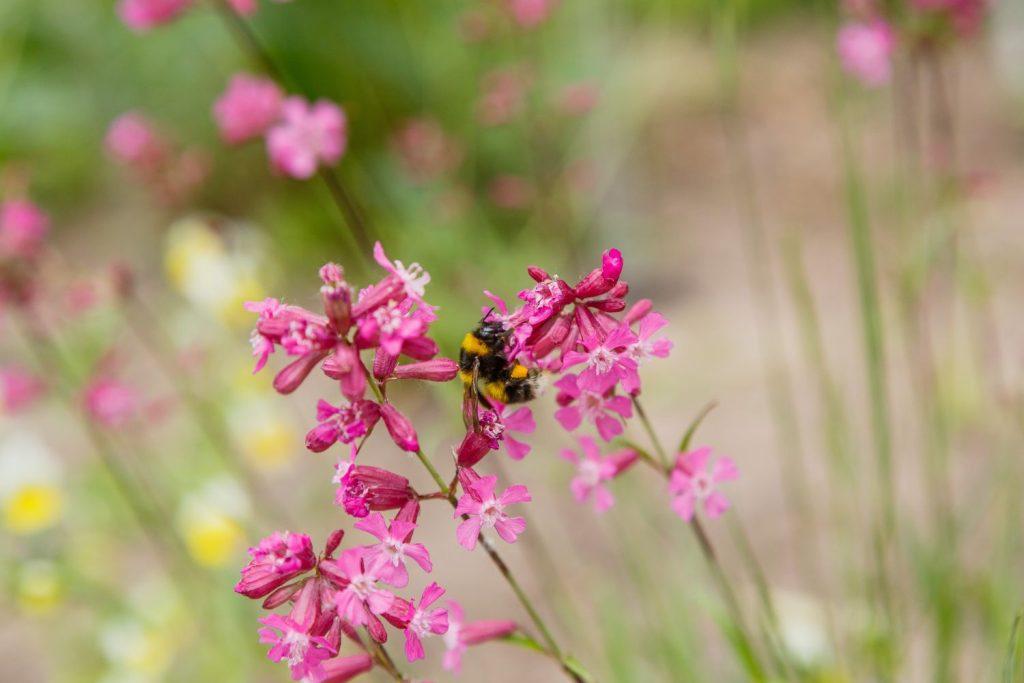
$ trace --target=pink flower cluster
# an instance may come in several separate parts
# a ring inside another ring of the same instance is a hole
[[[121,0],[118,5],[117,10],[122,21],[131,29],[138,32],[145,32],[161,25],[169,23],[179,17],[193,5],[193,0]],[[257,0],[227,0],[229,5],[240,15],[247,16],[257,12]],[[286,2],[290,0],[274,0],[278,2]]]
[[[38,262],[43,253],[50,222],[48,216],[34,204],[26,199],[13,198],[5,201],[0,201],[0,305],[7,303],[22,305],[31,301],[34,293]]]
[[[177,149],[157,125],[145,115],[135,111],[129,111],[116,118],[109,126],[105,138],[105,147],[110,157],[130,171],[163,202],[172,204],[181,202],[193,194],[207,177],[209,170],[209,160],[205,152],[197,148]]]
[[[896,44],[896,36],[891,26],[879,17],[869,21],[848,23],[841,27],[837,36],[837,48],[843,68],[864,85],[870,87],[876,87],[887,84],[891,78],[892,66],[892,57]]]
[[[313,176],[319,167],[333,165],[343,156],[347,143],[347,120],[343,109],[334,103],[322,99],[312,103],[299,96],[286,97],[278,85],[272,80],[243,73],[234,75],[225,91],[213,106],[213,113],[223,139],[230,144],[237,144],[265,136],[267,150],[271,163],[276,170],[297,179],[306,179]]]

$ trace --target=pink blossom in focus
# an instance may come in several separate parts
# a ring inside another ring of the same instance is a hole
[[[344,152],[347,142],[347,123],[344,110],[328,100],[319,100],[312,104],[300,97],[289,97],[282,104],[282,120],[267,132],[267,148],[272,164],[278,170],[294,178],[306,180],[315,174],[319,165],[329,166],[337,162]]]
[[[39,250],[49,229],[49,217],[32,202],[25,200],[10,200],[0,204],[0,255],[22,258],[33,258]]]
[[[524,485],[514,485],[509,487],[499,496],[495,496],[497,477],[493,475],[478,478],[468,485],[464,484],[465,492],[459,499],[454,516],[469,515],[468,519],[462,521],[457,530],[457,541],[468,550],[474,550],[482,528],[493,528],[505,542],[514,543],[519,535],[525,530],[525,520],[521,517],[510,517],[505,511],[505,507],[511,504],[529,502],[532,496]]]
[[[311,539],[307,535],[288,532],[276,532],[261,540],[258,545],[249,549],[251,560],[242,571],[242,577],[235,587],[235,591],[250,598],[262,598],[298,575],[313,568],[316,564],[316,558],[313,551]]]
[[[337,652],[323,636],[311,636],[308,631],[310,625],[300,624],[289,618],[274,613],[258,620],[266,627],[259,631],[260,642],[272,645],[267,656],[273,661],[278,662],[285,660],[289,665],[293,679],[298,681],[316,677],[323,662],[333,656]]]
[[[123,426],[138,414],[141,408],[141,397],[135,388],[111,377],[99,377],[90,382],[84,391],[83,398],[84,406],[89,416],[103,426],[114,428]]]
[[[673,343],[665,337],[653,338],[656,333],[669,323],[660,313],[652,312],[640,318],[639,322],[636,341],[627,347],[629,354],[639,365],[649,358],[666,358],[673,347]]]
[[[382,417],[388,432],[395,444],[404,451],[415,452],[419,450],[419,444],[417,434],[411,422],[396,408],[390,402],[385,402],[380,408]]]
[[[532,411],[529,407],[521,407],[507,414],[508,407],[492,399],[492,404],[503,427],[503,431],[501,440],[508,455],[514,460],[521,460],[532,450],[530,445],[512,437],[509,432],[515,432],[523,434],[532,434],[536,428],[536,424]]]
[[[426,285],[431,281],[431,276],[418,262],[412,262],[407,266],[400,260],[390,261],[379,241],[375,243],[373,255],[376,262],[389,273],[391,277],[396,278],[403,288],[405,296],[417,302],[422,303]]]
[[[21,368],[16,366],[0,367],[0,407],[5,414],[13,414],[28,407],[43,393],[44,385],[40,379]]]
[[[313,452],[322,452],[337,442],[351,444],[356,439],[368,433],[376,423],[380,416],[379,406],[372,401],[361,399],[336,407],[321,398],[317,405],[317,419],[319,424],[306,435],[306,447]]]
[[[409,542],[417,525],[412,522],[397,518],[388,525],[381,513],[375,513],[354,524],[355,528],[362,530],[378,538],[380,543],[364,547],[366,551],[366,561],[371,564],[381,564],[380,579],[393,586],[400,588],[407,586],[409,577],[406,562],[407,558],[413,560],[426,572],[432,571],[432,563],[426,547],[422,544]]]
[[[410,487],[407,479],[386,469],[343,462],[338,464],[334,483],[338,485],[335,497],[335,503],[344,508],[349,515],[356,517],[365,517],[372,511],[399,509],[414,498],[415,494]]]
[[[570,483],[570,488],[575,499],[581,503],[592,498],[594,509],[602,513],[614,505],[614,498],[606,484],[635,463],[638,457],[636,451],[626,450],[602,457],[598,446],[592,437],[582,436],[578,438],[581,449],[581,455],[570,449],[561,449],[560,456],[576,465],[577,473]]]
[[[118,13],[123,22],[130,28],[139,32],[143,32],[173,20],[188,8],[193,0],[121,0],[118,6]]]
[[[719,458],[710,468],[711,448],[701,447],[692,451],[679,454],[671,474],[669,485],[669,491],[672,496],[672,508],[684,521],[689,521],[693,518],[696,506],[703,502],[704,512],[711,518],[716,518],[728,509],[729,501],[717,489],[717,484],[737,479],[738,471],[733,461],[727,457]]]
[[[578,383],[581,388],[600,393],[606,392],[620,382],[624,390],[631,393],[639,390],[640,383],[637,371],[637,362],[631,356],[629,349],[637,342],[637,337],[624,325],[615,329],[603,339],[593,336],[583,338],[584,352],[570,351],[564,355],[564,367],[585,363],[585,367],[578,377]]]
[[[319,676],[315,679],[315,683],[346,683],[358,676],[371,670],[374,665],[374,660],[369,654],[362,653],[358,654],[334,658],[321,664]]]
[[[418,606],[412,605],[407,627],[405,629],[405,650],[408,661],[412,662],[424,658],[425,654],[421,639],[433,635],[445,634],[448,629],[448,617],[447,610],[443,608],[427,609],[446,592],[436,583],[431,583],[424,589]]]
[[[389,609],[396,597],[387,590],[377,587],[377,583],[381,580],[382,563],[378,562],[371,564],[366,561],[368,551],[361,548],[352,548],[342,552],[336,560],[326,560],[320,563],[321,570],[333,581],[343,587],[334,596],[334,601],[339,617],[354,626],[368,626],[374,638],[381,642],[386,639],[386,633],[376,617]]]
[[[560,390],[556,400],[561,407],[554,415],[564,429],[571,432],[578,428],[584,419],[595,425],[602,439],[608,441],[623,432],[623,420],[632,417],[632,404],[628,397],[614,394],[614,389],[600,392],[579,386],[578,376],[574,374],[566,374],[554,384]]]
[[[448,621],[448,629],[444,635],[446,651],[443,662],[443,669],[457,673],[461,670],[461,659],[468,646],[479,644],[487,641],[507,636],[516,631],[517,627],[516,623],[508,620],[500,621],[481,621],[466,623],[464,612],[459,603],[450,600],[447,605]]]
[[[553,6],[556,0],[506,0],[509,11],[516,22],[523,28],[532,28],[544,22],[549,16]]]
[[[849,23],[840,28],[837,38],[837,47],[843,68],[867,87],[875,87],[883,85],[890,80],[892,68],[891,61],[896,42],[896,36],[889,24],[879,18],[869,22],[857,22]]]
[[[114,120],[108,128],[105,138],[105,145],[108,153],[121,163],[131,166],[150,168],[163,162],[166,154],[166,146],[154,125],[148,118],[137,112],[127,112]]]
[[[215,103],[213,108],[214,116],[222,136],[228,143],[235,144],[262,136],[279,117],[284,96],[278,85],[272,80],[247,74],[236,74],[231,80],[226,90]]]

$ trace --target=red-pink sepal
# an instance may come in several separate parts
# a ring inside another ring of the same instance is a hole
[[[330,535],[325,545],[323,556],[326,559],[331,559],[334,553],[340,545],[344,538],[345,534],[345,529],[335,529]]]
[[[446,358],[437,358],[430,360],[400,365],[392,368],[391,379],[409,379],[439,382],[446,382],[451,380],[458,374],[459,366],[454,360]]]
[[[412,499],[405,504],[396,514],[394,520],[408,522],[416,524],[420,510],[420,504],[418,500]],[[411,530],[404,540],[407,543],[411,538],[414,530]]]
[[[539,283],[550,279],[549,273],[537,266],[529,266],[526,271],[532,279]]]
[[[641,299],[634,303],[625,314],[623,318],[623,324],[631,325],[646,316],[652,310],[653,306],[651,299]]]
[[[621,253],[616,249],[611,249],[604,252],[602,259],[602,266],[593,270],[578,283],[574,289],[576,296],[583,300],[605,294],[615,287],[621,274],[623,263]]]
[[[471,492],[473,484],[474,484],[481,479],[480,475],[477,473],[469,466],[459,467],[457,471],[458,480],[464,491]]]
[[[372,370],[373,375],[377,380],[382,381],[389,377],[395,369],[398,361],[397,357],[390,354],[378,347],[374,355]]]
[[[345,683],[362,674],[371,670],[374,666],[374,662],[371,656],[365,653],[358,654],[330,659],[320,664],[320,673],[316,679],[318,683]]]
[[[269,594],[262,603],[263,608],[269,610],[275,609],[289,600],[303,587],[305,581],[301,581],[279,587]]]
[[[470,429],[466,434],[455,452],[458,467],[469,468],[476,464],[490,452],[493,439],[489,438],[483,434]]]
[[[383,403],[380,407],[382,417],[388,432],[395,444],[403,450],[411,452],[419,451],[418,437],[412,423],[401,412],[390,403]]]
[[[423,336],[405,340],[402,350],[403,354],[418,361],[425,361],[430,359],[437,355],[439,348],[436,341],[428,337]]]
[[[549,354],[563,342],[570,334],[572,327],[572,313],[562,313],[546,321],[533,336],[534,338],[531,345],[532,352],[535,358],[543,358]]]
[[[273,383],[275,390],[282,394],[289,394],[297,389],[313,369],[319,363],[328,355],[329,351],[318,350],[308,352],[282,369],[274,378]]]

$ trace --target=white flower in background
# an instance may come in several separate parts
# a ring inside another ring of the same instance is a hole
[[[281,411],[276,395],[269,392],[261,392],[257,394],[243,395],[228,408],[228,420],[235,439],[251,462],[261,469],[268,471],[278,470],[292,459],[297,451],[294,445],[302,443],[302,436],[296,428],[292,420]]]
[[[198,564],[209,567],[220,567],[238,559],[238,555],[244,548],[244,535],[243,524],[250,514],[250,501],[237,481],[227,477],[221,477],[207,481],[183,499],[178,512],[178,525],[190,554]]]
[[[9,532],[21,535],[38,533],[54,526],[60,519],[64,505],[64,497],[60,482],[62,473],[60,463],[45,444],[31,433],[16,431],[4,436],[0,442],[0,505],[2,509],[4,526]]]
[[[790,592],[780,592],[775,597],[775,604],[778,616],[783,644],[796,663],[806,668],[819,668],[831,661],[832,656],[823,609],[819,603],[807,595]]]
[[[235,225],[229,225],[223,230],[216,230],[209,221],[196,217],[189,217],[174,223],[166,236],[165,269],[173,286],[196,307],[229,325],[248,324],[250,318],[241,306],[245,301],[263,299],[264,293],[257,278],[264,251],[257,232]]]
[[[180,643],[177,635],[188,631],[182,627],[188,620],[172,589],[164,583],[153,581],[135,587],[131,592],[130,604],[140,606],[136,613],[122,614],[102,624],[98,632],[98,646],[110,666],[106,675],[101,679],[102,683],[154,683],[163,679],[173,660]]]

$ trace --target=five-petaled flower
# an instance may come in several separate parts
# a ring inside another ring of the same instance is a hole
[[[427,549],[423,544],[410,542],[417,525],[413,522],[397,518],[388,525],[381,513],[375,513],[355,523],[355,527],[376,537],[381,542],[373,545],[364,546],[366,553],[365,558],[368,563],[380,566],[379,575],[382,581],[398,588],[404,588],[408,583],[409,577],[405,560],[410,559],[416,562],[422,570],[429,573],[433,566]]]
[[[503,540],[512,544],[526,528],[525,520],[521,517],[510,517],[504,510],[510,504],[529,502],[532,496],[524,485],[514,485],[509,487],[499,496],[494,495],[498,477],[493,475],[478,477],[467,468],[461,468],[460,476],[465,492],[459,499],[455,512],[456,518],[465,514],[468,518],[459,524],[456,534],[459,544],[468,550],[474,550],[482,528],[493,528]]]
[[[441,635],[446,633],[448,629],[448,614],[446,609],[442,608],[429,609],[432,604],[446,592],[436,583],[431,583],[423,591],[418,605],[410,604],[407,609],[407,624],[405,630],[405,650],[407,658],[410,662],[425,658],[422,639],[431,635]]]
[[[678,455],[670,477],[669,491],[672,496],[671,504],[674,511],[685,521],[689,521],[693,518],[696,506],[702,502],[705,514],[711,518],[717,518],[729,508],[729,500],[717,490],[717,484],[738,478],[738,470],[731,458],[721,457],[711,466],[711,447],[702,447]]]
[[[577,466],[577,473],[570,483],[570,488],[576,500],[581,503],[591,498],[594,509],[602,513],[614,505],[614,498],[606,484],[633,465],[638,460],[638,454],[630,449],[624,450],[602,457],[597,443],[590,436],[582,436],[578,438],[581,449],[581,455],[570,449],[561,449],[560,456]]]

